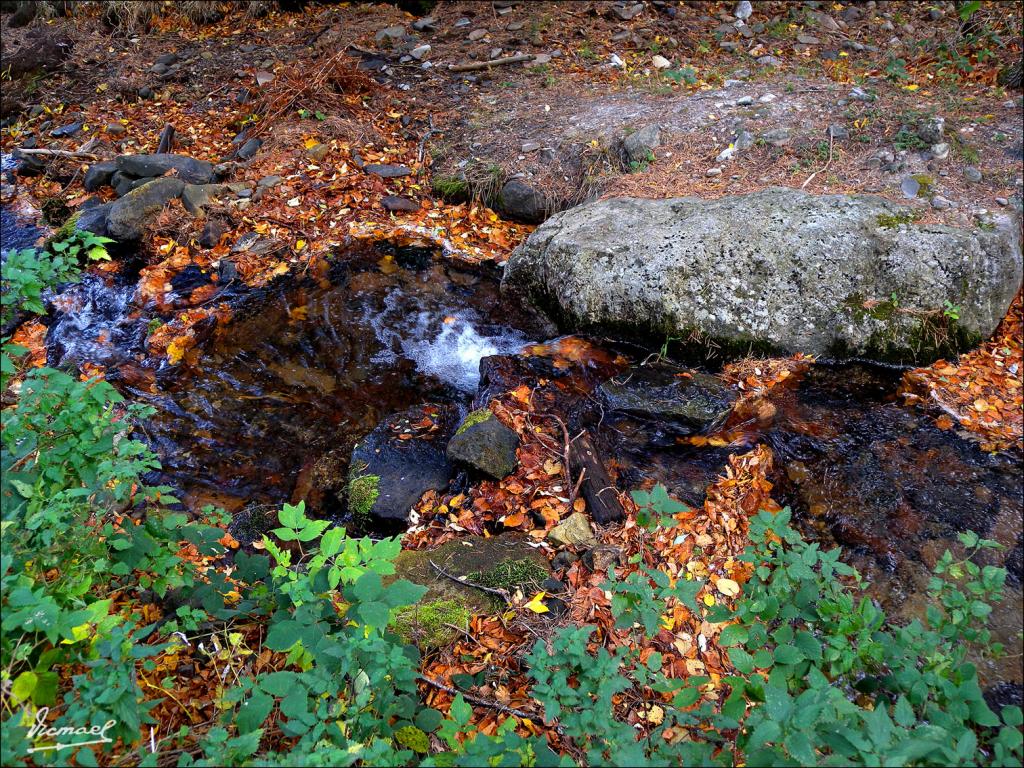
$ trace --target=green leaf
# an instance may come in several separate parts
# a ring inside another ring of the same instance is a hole
[[[277,671],[261,677],[259,680],[259,685],[260,689],[269,694],[279,697],[283,697],[289,694],[298,684],[299,677],[296,673],[288,671]]]
[[[243,702],[237,713],[235,722],[240,734],[244,734],[258,729],[273,707],[274,699],[270,696],[260,691],[255,691],[250,697]]]
[[[749,638],[749,632],[747,628],[740,624],[733,624],[724,628],[719,635],[718,644],[723,647],[745,644]]]
[[[804,654],[797,648],[793,645],[781,645],[776,647],[773,655],[776,663],[783,664],[796,664],[804,659]]]
[[[465,700],[461,693],[457,694],[450,707],[449,714],[458,726],[464,726],[468,724],[472,716],[472,708]]]
[[[440,725],[444,718],[441,712],[432,708],[420,709],[415,718],[415,726],[427,733],[435,731]]]
[[[38,677],[35,672],[29,670],[21,673],[14,681],[11,688],[11,696],[15,705],[27,700],[32,696],[38,684]]]
[[[362,622],[367,625],[378,628],[382,628],[386,627],[390,619],[390,610],[387,605],[381,602],[372,601],[360,603],[356,606],[356,610]]]
[[[383,591],[382,579],[379,574],[371,571],[367,571],[358,578],[352,587],[352,593],[356,599],[363,603],[373,601],[380,597]]]
[[[400,579],[391,583],[385,588],[383,599],[389,607],[394,608],[411,605],[419,601],[428,592],[427,588],[404,579]]]
[[[735,668],[742,674],[752,674],[754,669],[754,657],[741,648],[730,648],[728,651],[728,657]]]

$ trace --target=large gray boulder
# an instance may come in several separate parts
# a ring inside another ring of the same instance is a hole
[[[911,210],[874,196],[816,195],[779,188],[713,200],[686,198],[661,200],[609,199],[583,205],[548,218],[508,259],[502,284],[506,292],[534,302],[564,328],[645,335],[658,344],[667,336],[712,341],[722,353],[801,352],[834,357],[863,357],[889,361],[923,362],[966,349],[992,334],[1022,283],[1019,221],[1004,217],[993,227],[965,228],[914,224]]]

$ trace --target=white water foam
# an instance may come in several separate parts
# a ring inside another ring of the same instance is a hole
[[[465,309],[447,312],[440,308],[425,308],[410,312],[407,307],[409,299],[397,289],[387,294],[384,311],[366,318],[384,348],[372,358],[379,363],[393,362],[399,356],[412,360],[420,371],[467,393],[474,393],[480,380],[479,365],[482,358],[490,355],[518,353],[530,341],[513,329],[487,326],[473,310]]]

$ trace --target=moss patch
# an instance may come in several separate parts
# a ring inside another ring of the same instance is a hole
[[[392,624],[392,629],[407,643],[415,643],[422,649],[443,647],[449,644],[459,633],[455,627],[467,632],[471,613],[458,599],[439,599],[424,603],[408,606],[396,612]]]
[[[458,428],[455,434],[457,435],[461,434],[474,425],[484,422],[493,417],[491,410],[487,407],[483,407],[473,411],[469,414]]]
[[[441,176],[434,179],[432,183],[432,188],[433,192],[449,202],[459,202],[468,199],[470,190],[468,182],[464,179],[456,176]]]
[[[54,234],[51,239],[51,242],[62,242],[72,237],[76,230],[76,226],[81,214],[80,210],[68,217],[59,229]]]
[[[347,490],[347,496],[349,509],[352,514],[358,517],[366,517],[379,495],[379,487],[380,477],[376,475],[357,475],[350,478]]]
[[[884,228],[895,228],[901,225],[912,223],[920,218],[920,213],[917,211],[907,211],[894,214],[881,214],[876,217],[878,226]]]
[[[526,558],[519,559],[508,559],[503,561],[490,571],[485,573],[474,573],[469,576],[469,580],[475,583],[494,588],[510,590],[530,585],[538,585],[549,576],[549,571],[539,565],[536,561]]]

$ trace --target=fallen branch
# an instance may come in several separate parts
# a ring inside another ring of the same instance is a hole
[[[508,706],[496,701],[484,699],[459,690],[428,677],[420,674],[419,679],[429,685],[445,692],[453,696],[460,695],[467,701],[474,704],[494,709],[499,712],[504,713],[531,720],[535,720],[540,719],[538,715],[528,713],[522,710]]]
[[[97,159],[96,155],[90,152],[39,148],[41,149],[19,149],[15,152],[20,155],[52,156],[57,157],[80,158]]]
[[[465,72],[486,69],[491,67],[517,63],[531,61],[536,57],[532,54],[521,54],[523,55],[508,56],[481,62],[467,62],[459,64],[454,64],[449,66],[449,71],[454,72]]]
[[[511,602],[509,595],[506,589],[493,588],[478,584],[459,578],[446,571],[431,560],[432,561],[428,561],[437,573],[451,580],[460,585],[477,589],[487,593],[498,595],[507,603]]]

